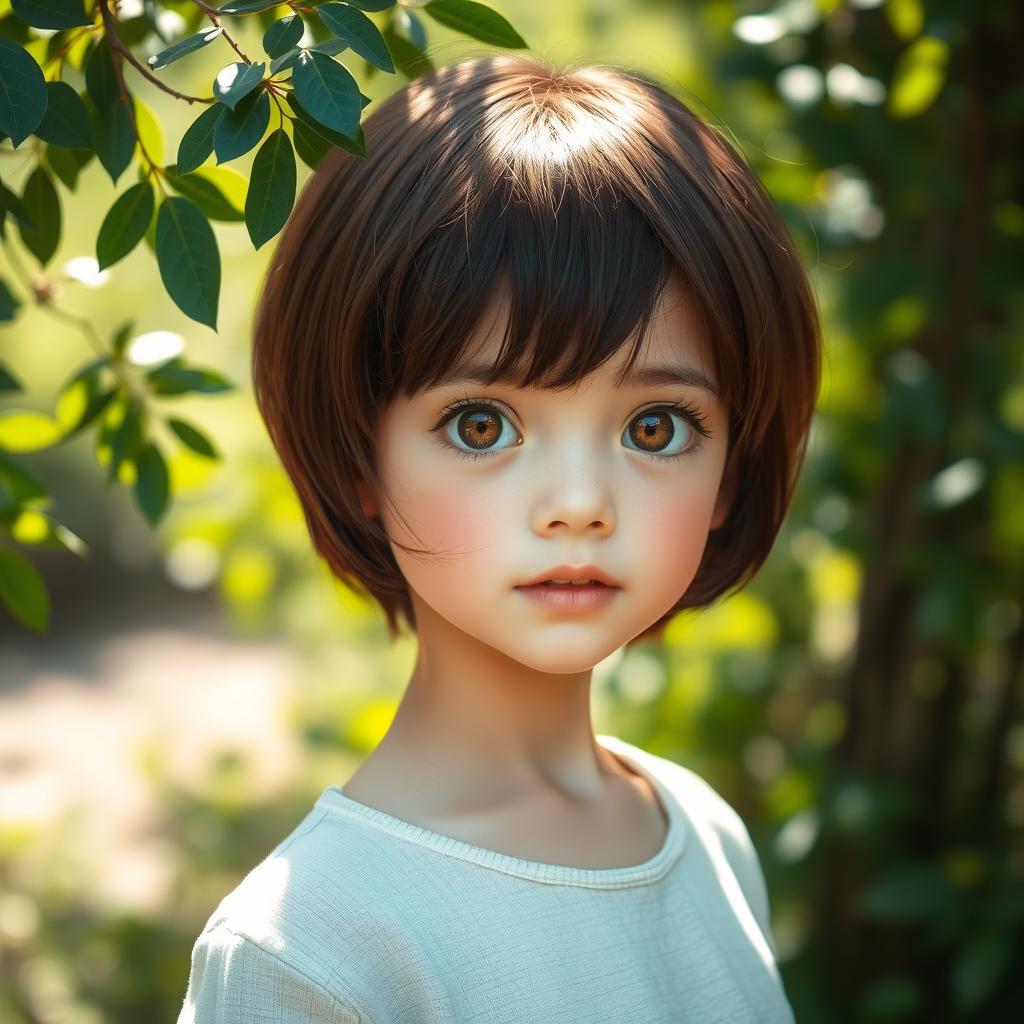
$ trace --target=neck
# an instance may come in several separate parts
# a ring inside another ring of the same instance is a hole
[[[370,759],[392,765],[425,792],[444,792],[448,801],[458,806],[514,800],[533,794],[556,794],[572,801],[594,801],[607,787],[610,776],[622,774],[615,761],[595,740],[590,716],[591,669],[566,674],[538,671],[459,631],[422,602],[416,602],[418,656],[408,684],[390,728]]]

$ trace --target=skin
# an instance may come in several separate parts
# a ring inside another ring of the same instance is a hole
[[[378,460],[382,486],[377,494],[359,485],[365,512],[380,516],[409,587],[418,625],[418,659],[387,735],[344,787],[347,796],[416,824],[514,856],[584,867],[626,866],[652,857],[664,839],[665,815],[648,782],[595,742],[590,713],[591,669],[673,607],[697,571],[710,532],[727,515],[731,490],[722,484],[727,452],[728,411],[718,398],[700,388],[678,385],[617,389],[612,380],[628,354],[626,346],[570,392],[455,383],[397,399],[380,418]],[[607,608],[582,614],[555,612],[528,601],[513,587],[560,563],[598,565],[622,585]],[[677,279],[670,277],[636,366],[658,363],[695,366],[715,380],[704,342]],[[673,402],[697,407],[711,436],[704,438],[677,412],[648,446],[671,453],[700,445],[677,460],[655,460],[626,429],[641,414]],[[484,436],[466,437],[475,409],[459,409],[440,431],[431,431],[452,401],[485,399],[501,413]],[[497,356],[499,308],[487,311],[467,357],[474,362]],[[439,444],[441,438],[468,452],[487,448],[496,452],[473,460]],[[439,552],[434,558],[409,554],[393,541]]]

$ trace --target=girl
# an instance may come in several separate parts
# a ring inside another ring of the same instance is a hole
[[[306,185],[268,270],[256,316],[253,372],[258,408],[301,500],[314,545],[340,579],[380,601],[393,639],[403,626],[416,632],[419,657],[388,734],[345,786],[327,786],[303,821],[221,901],[196,942],[180,1022],[417,1022],[785,1022],[793,1019],[776,964],[764,877],[747,829],[734,810],[693,771],[591,728],[589,701],[592,668],[623,645],[654,636],[681,609],[703,607],[746,582],[767,557],[791,498],[817,397],[821,334],[811,290],[781,218],[741,157],[689,108],[643,77],[602,65],[558,69],[528,56],[468,60],[411,82],[366,119],[367,158],[332,150]]]

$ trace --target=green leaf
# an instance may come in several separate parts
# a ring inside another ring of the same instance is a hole
[[[304,34],[304,24],[299,14],[291,14],[274,22],[265,32],[263,38],[263,47],[268,56],[274,58],[279,56],[298,44]]]
[[[227,108],[216,102],[204,111],[185,132],[180,142],[177,157],[177,170],[179,174],[185,174],[202,165],[213,152],[214,130],[220,118]]]
[[[434,71],[433,62],[410,41],[397,33],[390,25],[385,28],[383,34],[397,68],[405,77],[411,80],[421,75]]]
[[[101,372],[111,362],[107,355],[91,362],[74,374],[60,390],[55,405],[55,418],[61,427],[64,441],[74,435],[95,419],[106,407],[114,396],[116,388],[103,392],[100,385]]]
[[[108,481],[116,475],[116,468],[112,463],[112,448],[114,436],[122,424],[128,409],[125,392],[119,389],[113,400],[109,404],[103,413],[100,425],[95,436],[95,449],[97,460],[102,466],[109,463]]]
[[[144,100],[139,97],[133,96],[133,104],[140,143],[140,153],[144,150],[154,165],[163,166],[165,162],[165,141],[162,127],[154,112]]]
[[[98,111],[108,110],[120,96],[119,88],[113,64],[112,51],[107,38],[104,34],[96,40],[88,56],[85,69],[86,91]]]
[[[267,92],[262,89],[243,98],[234,110],[226,110],[215,126],[214,133],[214,150],[219,164],[245,154],[258,144],[265,132],[270,120],[270,101]]]
[[[352,6],[356,7],[364,11],[373,12],[380,12],[385,10],[394,5],[395,0],[349,0]]]
[[[271,62],[270,69],[272,76],[290,68],[295,64],[301,54],[308,51],[314,51],[331,55],[335,55],[349,48],[343,39],[332,37],[309,47],[294,47],[276,58]]]
[[[82,0],[11,0],[11,9],[20,20],[33,27],[43,29],[62,29],[93,24],[93,19],[85,15]]]
[[[62,218],[60,200],[49,173],[41,166],[36,166],[27,180],[22,197],[23,206],[36,226],[32,228],[19,224],[19,232],[24,244],[37,258],[41,266],[45,267],[56,251],[60,240]]]
[[[0,447],[7,451],[21,453],[38,451],[52,446],[62,440],[63,432],[59,423],[48,415],[32,410],[11,409],[0,412]]]
[[[395,32],[406,39],[417,50],[421,52],[425,51],[427,46],[427,39],[422,20],[406,8],[396,10],[392,24]]]
[[[264,62],[251,64],[240,61],[224,66],[215,78],[212,91],[218,100],[234,112],[239,102],[257,88],[263,80],[266,67]]]
[[[356,155],[365,157],[366,153],[365,144],[365,137],[361,125],[355,142],[346,136],[332,130],[319,122],[309,114],[301,104],[293,91],[287,95],[286,100],[298,119],[314,132],[322,138]]]
[[[10,137],[15,149],[40,125],[46,113],[48,94],[42,69],[32,56],[19,45],[8,39],[0,37],[0,130]]]
[[[127,9],[127,5],[121,7],[117,24],[117,30],[122,42],[133,51],[140,47],[155,35],[163,43],[167,42],[166,29],[161,29],[155,19],[155,0],[142,0],[141,11],[137,14],[130,14]],[[97,5],[92,4],[94,12]]]
[[[342,52],[348,48],[344,41],[332,36],[322,43],[307,47],[294,46],[272,60],[270,66],[270,75],[273,77],[294,66],[301,54],[309,50],[316,49],[321,52],[326,52],[333,55]]]
[[[156,211],[148,227],[144,236],[144,240],[155,258],[156,254],[156,234],[158,219],[158,211]]]
[[[281,230],[293,208],[296,185],[296,163],[291,141],[282,127],[270,134],[255,157],[251,172],[251,180],[245,207],[245,222],[254,248],[258,249]]]
[[[50,606],[48,593],[42,578],[37,569],[19,552],[9,547],[0,547],[0,598],[15,618],[39,632],[44,632],[48,623]]]
[[[0,454],[0,510],[18,508],[30,504],[37,505],[49,501],[49,497],[45,489],[36,478],[12,459]]]
[[[0,322],[9,322],[16,318],[17,310],[22,303],[13,295],[4,280],[0,278]]]
[[[302,50],[299,46],[295,46],[272,59],[270,66],[270,73],[272,77],[280,72],[293,66]]]
[[[328,55],[311,50],[301,54],[293,72],[294,91],[304,108],[319,122],[353,140],[357,137],[362,106],[360,99],[361,95],[356,81],[344,67]]]
[[[4,364],[0,362],[0,392],[23,391],[24,388],[14,375],[10,373]]]
[[[70,148],[88,148],[92,146],[92,137],[87,111],[79,95],[68,83],[61,81],[46,82],[48,101],[45,116],[36,129],[34,135],[55,145]]]
[[[296,153],[311,170],[315,168],[332,147],[330,142],[299,117],[295,117],[291,124],[294,147]]]
[[[166,463],[158,448],[152,443],[147,443],[137,463],[138,474],[135,486],[135,495],[138,506],[150,523],[154,525],[159,521],[167,507],[169,495],[169,478]]]
[[[186,315],[216,330],[217,312],[221,275],[220,257],[215,236],[206,216],[194,202],[184,197],[169,197],[160,205],[157,224],[157,258],[162,280],[170,297]]]
[[[883,921],[913,921],[936,920],[949,913],[955,898],[953,887],[939,866],[927,863],[904,863],[890,867],[872,882],[860,895],[860,910],[866,917]]]
[[[112,339],[112,347],[117,356],[122,356],[132,335],[135,326],[134,321],[125,321],[116,331]]]
[[[39,226],[32,219],[21,198],[0,182],[0,210],[9,211],[21,225],[34,228]]]
[[[135,460],[140,452],[144,442],[143,431],[143,412],[141,404],[133,399],[122,419],[105,432],[111,448],[111,460],[108,466],[107,478],[109,483],[117,478],[122,463]]]
[[[10,536],[19,543],[54,549],[65,548],[80,556],[87,552],[87,547],[80,538],[45,512],[35,508],[24,508],[16,510],[11,516]]]
[[[204,433],[192,425],[182,420],[175,418],[169,418],[167,422],[169,426],[184,444],[192,450],[197,453],[211,459],[220,459],[219,454]]]
[[[226,378],[214,371],[198,367],[185,365],[178,356],[150,371],[146,375],[150,387],[154,394],[162,396],[177,395],[189,392],[196,392],[210,394],[233,390],[233,386]]]
[[[151,70],[158,70],[185,56],[205,47],[224,31],[221,26],[206,28],[193,35],[178,41],[148,58],[147,63]]]
[[[115,185],[123,172],[131,162],[137,142],[126,107],[122,102],[118,101],[105,110],[97,110],[93,116],[93,136],[97,156]]]
[[[92,142],[90,136],[90,149],[69,149],[48,144],[45,149],[45,158],[46,162],[57,177],[62,181],[69,191],[75,191],[77,187],[77,182],[80,170],[96,155],[91,148]]]
[[[980,1009],[1010,972],[1014,962],[1016,945],[1012,932],[992,927],[987,927],[972,934],[958,951],[952,975],[952,989],[956,994],[958,1009],[970,1011]]]
[[[132,251],[145,234],[153,215],[155,204],[152,186],[147,180],[131,187],[117,199],[108,212],[100,228],[97,240],[97,255],[98,269],[102,270],[114,264]]]
[[[237,219],[241,219],[249,182],[247,177],[232,168],[213,165],[208,165],[199,168],[195,171],[191,172],[191,176],[200,178],[210,182],[215,186],[227,202],[237,213]]]
[[[943,87],[949,55],[949,45],[936,37],[922,36],[915,41],[900,57],[895,66],[888,99],[888,111],[893,118],[908,118],[920,114],[932,104]]]
[[[394,73],[395,69],[384,39],[376,25],[364,14],[356,8],[340,2],[329,2],[317,5],[316,12],[325,25],[358,54],[370,63],[384,71]]]
[[[492,9],[472,0],[432,0],[421,8],[436,21],[463,34],[487,43],[509,49],[529,48],[527,44],[502,15]]]
[[[61,428],[62,435],[75,429],[83,418],[92,398],[98,390],[98,379],[96,375],[80,374],[62,388],[55,403],[55,417]]]
[[[247,184],[245,177],[230,168],[204,166],[188,174],[179,176],[172,164],[165,168],[166,180],[177,191],[194,202],[209,219],[230,222],[244,221],[244,207]]]
[[[924,10],[921,0],[889,0],[884,6],[885,15],[895,34],[902,40],[906,41],[915,37],[920,33],[924,22]]]
[[[81,432],[100,416],[107,408],[117,393],[117,388],[108,388],[95,394],[90,398],[89,403],[78,424],[67,434],[65,440]]]
[[[217,10],[219,14],[241,14],[252,13],[271,9],[280,5],[282,0],[230,0]]]

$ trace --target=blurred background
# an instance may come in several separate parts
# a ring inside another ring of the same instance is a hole
[[[630,66],[663,83],[724,132],[759,173],[797,238],[825,318],[826,360],[819,411],[799,492],[770,559],[750,586],[702,613],[679,615],[661,641],[610,657],[594,671],[594,727],[690,766],[710,781],[746,820],[765,868],[782,974],[799,1022],[1011,1021],[1024,1007],[1024,622],[1024,338],[1021,27],[1019,5],[948,0],[784,0],[778,4],[673,0],[505,0],[497,6],[541,58]],[[172,509],[153,531],[121,484],[106,486],[88,435],[20,460],[52,490],[55,515],[88,544],[88,556],[21,546],[44,576],[53,603],[49,627],[41,636],[0,611],[0,1021],[72,1024],[174,1022],[184,997],[192,942],[218,902],[301,819],[324,786],[343,783],[387,728],[414,659],[414,639],[389,642],[378,610],[333,581],[312,551],[298,505],[257,416],[248,381],[252,302],[276,239],[255,253],[242,223],[215,223],[224,271],[217,333],[186,318],[163,292],[153,252],[144,245],[101,276],[89,271],[99,225],[121,188],[93,160],[73,196],[61,189],[65,234],[47,273],[62,284],[57,306],[91,321],[105,337],[130,318],[136,333],[174,331],[190,361],[228,376],[233,392],[166,398],[168,410],[202,426],[223,456],[216,462],[171,445]],[[30,389],[0,405],[50,410],[64,380],[93,356],[80,331],[26,302],[15,321],[2,325],[0,351]],[[236,57],[220,40],[175,65],[165,80],[187,93],[208,94],[216,71]],[[157,112],[170,156],[197,112],[127,70],[131,89]],[[496,51],[429,22],[427,51],[437,66]],[[379,100],[406,82],[346,60],[366,96]],[[260,48],[256,19],[235,20],[231,32],[250,53]],[[5,142],[3,172],[9,184],[18,158]]]

